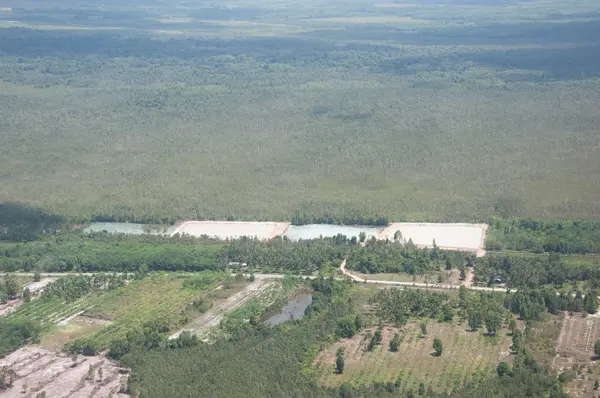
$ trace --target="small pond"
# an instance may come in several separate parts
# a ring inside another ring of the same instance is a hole
[[[289,301],[282,309],[279,313],[266,320],[265,323],[269,325],[274,326],[285,322],[294,319],[300,319],[304,317],[305,313],[305,309],[311,304],[312,300],[312,294],[308,293],[302,293]]]

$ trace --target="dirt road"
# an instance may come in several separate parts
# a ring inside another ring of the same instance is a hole
[[[182,332],[187,331],[195,335],[201,340],[207,340],[210,329],[218,325],[226,314],[240,307],[254,297],[256,297],[268,290],[274,283],[266,280],[262,278],[258,278],[257,280],[249,285],[242,291],[237,293],[230,297],[224,302],[210,309],[200,317],[190,323],[180,330],[169,337],[171,339],[178,338]]]
[[[423,288],[444,289],[455,290],[460,288],[460,285],[455,285],[431,283],[402,282],[398,281],[383,281],[363,279],[352,273],[346,269],[346,259],[340,264],[340,271],[346,276],[357,282],[364,283],[369,283],[393,286],[402,286],[418,288]],[[501,292],[506,292],[507,290],[511,292],[516,292],[516,289],[497,288],[487,287],[476,287],[472,286],[468,289],[478,291]]]

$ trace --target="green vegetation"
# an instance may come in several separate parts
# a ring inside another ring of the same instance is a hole
[[[436,337],[434,340],[433,344],[433,348],[435,356],[441,356],[443,352],[443,345],[440,339]]]
[[[55,1],[39,9],[20,6],[0,15],[0,51],[2,135],[2,200],[19,202],[76,220],[125,220],[164,223],[180,219],[293,219],[299,222],[391,219],[457,221],[484,220],[491,215],[565,219],[598,218],[598,170],[599,85],[597,30],[600,22],[594,0],[513,4],[490,2],[443,8],[432,2],[413,4],[342,2],[331,8],[326,2],[269,3],[231,2],[189,4],[178,0],[164,7],[135,8],[126,4]]]
[[[551,252],[564,254],[579,253],[600,253],[600,222],[596,221],[548,221],[529,219],[516,219],[504,220],[494,219],[490,223],[486,244],[487,250],[499,250],[504,249],[524,251],[528,251],[536,253]]]
[[[433,271],[438,272],[444,267],[448,269],[461,267],[473,261],[474,255],[461,252],[440,250],[436,245],[431,249],[419,249],[410,241],[406,244],[389,241],[380,241],[372,239],[363,246],[357,246],[351,250],[348,256],[347,268],[367,274],[378,273],[389,273],[400,272],[415,275]]]
[[[600,287],[600,257],[591,257],[583,260],[574,258],[570,256],[561,256],[555,253],[548,255],[523,255],[519,253],[502,254],[490,255],[477,259],[474,266],[475,280],[492,286],[498,279],[511,287],[524,287],[533,288],[545,285],[560,287],[571,285],[577,287],[577,282],[585,282],[592,288]]]
[[[26,344],[30,344],[39,342],[40,332],[40,327],[35,322],[24,320],[8,320],[0,319],[0,356],[3,356],[17,349]]]

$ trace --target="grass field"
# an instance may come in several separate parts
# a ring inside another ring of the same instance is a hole
[[[365,332],[350,339],[344,339],[328,348],[318,356],[314,364],[320,371],[319,382],[326,386],[338,386],[344,382],[359,384],[367,384],[377,381],[385,382],[389,381],[394,382],[400,377],[405,388],[417,389],[421,381],[434,390],[440,392],[452,390],[466,381],[475,381],[488,376],[494,372],[498,361],[510,361],[510,339],[503,330],[495,337],[484,336],[482,332],[468,332],[466,324],[450,324],[429,322],[427,334],[423,339],[420,334],[419,324],[413,321],[402,328],[384,327],[382,344],[370,351],[366,350]],[[342,375],[335,373],[335,356],[339,347],[344,347],[345,368]],[[434,337],[440,337],[444,346],[444,351],[441,357],[431,356]],[[403,339],[398,352],[390,352],[389,341],[395,333],[400,333]]]
[[[140,327],[145,323],[155,320],[165,320],[171,327],[175,327],[183,320],[182,310],[194,299],[203,295],[206,291],[187,289],[182,287],[184,279],[166,274],[154,274],[149,277],[139,281],[132,282],[129,286],[107,293],[96,300],[86,313],[110,321],[112,323],[96,333],[97,342],[103,345],[114,339],[122,336],[129,330]]]

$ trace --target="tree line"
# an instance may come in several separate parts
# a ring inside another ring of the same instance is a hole
[[[493,219],[489,221],[490,227],[486,243],[486,250],[500,250],[504,249],[526,251],[537,253],[552,252],[564,254],[579,253],[600,253],[600,221],[589,220],[585,221],[551,221],[522,218],[522,219],[515,218],[506,220],[498,219]]]
[[[439,271],[442,267],[448,270],[455,268],[461,268],[474,263],[475,254],[440,249],[436,244],[434,239],[432,248],[418,248],[410,239],[406,244],[399,241],[376,240],[372,239],[363,246],[354,246],[348,255],[347,268],[368,274],[379,273],[407,273],[413,275],[422,274],[433,271]]]
[[[526,256],[515,254],[507,254],[489,255],[476,259],[474,269],[476,281],[491,285],[498,279],[510,287],[527,287],[532,288],[545,285],[553,285],[559,287],[567,283],[575,283],[579,281],[587,281],[592,287],[600,287],[600,262],[583,262],[571,264],[567,264],[564,257],[556,253],[551,253],[547,255]]]

